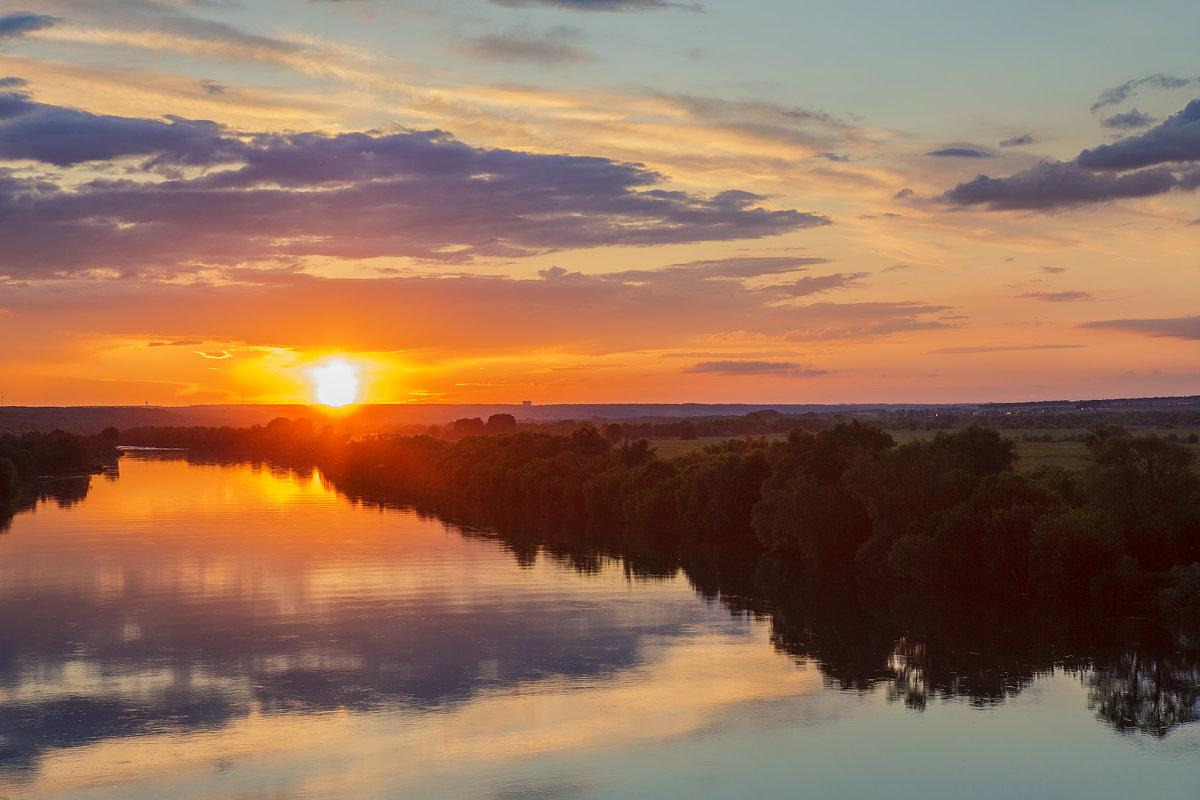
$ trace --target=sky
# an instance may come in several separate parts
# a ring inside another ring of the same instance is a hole
[[[363,402],[946,403],[1200,394],[1200,4],[1055,0],[998,4],[865,0],[825,4],[753,0],[29,0],[0,10],[0,402],[26,406],[316,402],[313,374],[334,364],[352,365]]]

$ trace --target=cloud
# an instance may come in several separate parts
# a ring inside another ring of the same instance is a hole
[[[1177,89],[1200,84],[1200,78],[1190,79],[1160,74],[1156,74],[1143,78],[1129,81],[1119,86],[1106,89],[1092,106],[1090,110],[1094,113],[1107,106],[1116,105],[1137,94],[1137,89],[1145,86],[1162,89]]]
[[[790,362],[740,361],[724,360],[703,362],[684,367],[681,371],[687,373],[714,373],[732,375],[787,375],[795,377],[816,377],[831,374],[825,370],[805,369],[803,365]]]
[[[664,177],[641,166],[594,157],[542,154],[468,146],[442,131],[399,131],[327,135],[315,133],[234,138],[213,123],[175,119],[165,122],[96,115],[32,103],[22,95],[8,93],[9,106],[0,105],[0,157],[32,159],[62,166],[138,155],[154,167],[223,164],[226,168],[191,177],[179,175],[157,182],[99,179],[69,190],[0,175],[0,262],[9,276],[30,277],[117,268],[125,274],[314,256],[354,259],[393,256],[461,264],[482,257],[507,257],[566,249],[752,239],[832,223],[816,213],[766,209],[760,195],[732,189],[709,196],[660,188]]]
[[[1002,141],[998,143],[1000,147],[1010,147],[1030,145],[1039,141],[1029,134],[1021,134]]]
[[[907,187],[900,190],[893,196],[892,200],[902,200],[913,196],[915,193],[913,189]]]
[[[1071,344],[1039,344],[1037,345],[1009,346],[971,346],[942,348],[930,351],[929,354],[963,355],[996,352],[1045,350],[1074,349],[1085,347],[1085,345]]]
[[[1093,296],[1090,292],[1080,291],[1062,291],[1058,292],[1030,292],[1019,295],[1017,297],[1041,300],[1051,302],[1069,302],[1083,300],[1090,300]]]
[[[760,256],[703,260],[674,264],[655,269],[626,270],[602,275],[601,279],[628,282],[644,282],[683,279],[688,281],[722,279],[744,279],[779,275],[797,271],[804,271],[811,265],[828,263],[828,259],[818,257]]]
[[[1079,327],[1093,329],[1106,329],[1127,331],[1155,338],[1173,338],[1185,340],[1200,340],[1200,316],[1151,319],[1121,319],[1083,323]]]
[[[177,340],[175,341],[166,342],[160,341],[153,341],[148,343],[146,347],[181,346],[195,346],[203,344],[203,341],[199,340]]]
[[[64,167],[89,162],[106,161],[129,156],[141,156],[176,165],[211,165],[230,160],[246,150],[240,141],[222,136],[222,128],[214,122],[188,120],[172,116],[164,121],[101,115],[33,102],[26,93],[15,89],[0,93],[0,158],[8,160],[32,160]]]
[[[1100,121],[1103,126],[1116,129],[1126,129],[1145,128],[1157,123],[1157,119],[1134,108],[1130,111],[1113,115]]]
[[[476,59],[505,62],[527,62],[545,65],[562,65],[587,60],[592,57],[588,51],[570,42],[579,38],[580,32],[577,28],[560,27],[539,35],[528,31],[521,31],[504,34],[494,34],[464,39],[458,48],[463,54]]]
[[[1200,159],[1200,100],[1193,100],[1183,110],[1146,132],[1083,151],[1071,162],[1044,162],[1006,178],[994,178],[984,175],[958,185],[937,198],[941,202],[962,205],[984,205],[993,210],[1032,209],[1050,209],[1097,203],[1120,199],[1153,196],[1175,190],[1190,191],[1200,187],[1200,169],[1189,166]]]
[[[983,174],[946,192],[937,199],[942,202],[960,205],[986,205],[993,210],[1050,209],[1102,202],[1117,199],[1153,196],[1178,188],[1193,188],[1194,173],[1179,179],[1167,168],[1150,169],[1122,175],[1097,174],[1070,162],[1042,162],[1034,167],[1006,178],[991,178]]]
[[[703,10],[699,3],[675,3],[664,0],[489,0],[494,4],[512,8],[524,8],[545,7],[581,11],[643,11],[675,8],[696,11]]]
[[[1123,139],[1117,142],[1082,151],[1075,160],[1077,164],[1089,169],[1112,171],[1134,169],[1168,163],[1187,162],[1200,160],[1200,98],[1190,102],[1184,109],[1145,133]]]
[[[54,26],[63,20],[52,16],[36,14],[22,13],[24,14],[12,14],[0,17],[0,40],[18,38],[22,37],[27,34]]]
[[[994,157],[993,154],[978,150],[969,148],[955,148],[947,148],[928,152],[926,155],[938,157],[988,158]]]
[[[235,283],[241,271],[232,271],[223,283],[77,280],[60,285],[28,283],[5,287],[4,305],[14,311],[0,325],[21,326],[0,331],[11,342],[10,357],[29,348],[56,349],[75,359],[80,344],[66,332],[82,330],[123,341],[203,341],[205,350],[279,346],[378,352],[403,351],[427,362],[437,358],[553,351],[589,355],[645,351],[649,343],[657,350],[762,350],[766,344],[796,341],[851,342],[885,338],[895,333],[951,327],[934,318],[948,308],[919,302],[787,302],[739,282],[713,280],[630,283],[577,273],[572,280],[520,279],[470,274],[353,279],[287,274],[274,281]]]
[[[1044,266],[1040,268],[1043,273],[1052,274],[1057,274],[1062,273],[1067,271],[1067,268],[1052,266]]]

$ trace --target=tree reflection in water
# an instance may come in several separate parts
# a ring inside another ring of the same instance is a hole
[[[1137,731],[1160,738],[1181,724],[1196,722],[1200,717],[1200,667],[1194,653],[1148,653],[1134,650],[1123,653],[1115,659],[1098,662],[1085,680],[1088,690],[1088,703],[1100,719],[1105,720],[1120,732]]]
[[[539,556],[567,564],[583,574],[595,570],[598,560],[622,559],[631,577],[664,578],[681,569],[699,594],[738,615],[749,615],[770,623],[772,645],[801,664],[815,663],[831,687],[854,692],[884,691],[888,700],[921,712],[937,700],[963,700],[983,709],[1018,695],[1042,676],[1064,671],[1077,674],[1089,690],[1089,706],[1100,720],[1120,732],[1135,730],[1161,738],[1180,725],[1200,721],[1200,652],[1184,637],[1141,619],[1091,616],[1060,609],[980,601],[949,603],[939,597],[874,595],[850,579],[831,580],[812,574],[796,563],[777,558],[752,559],[713,547],[685,550],[669,540],[653,551],[641,539],[637,550],[623,550],[620,537],[596,532],[560,539],[524,528],[520,534],[494,529],[477,529],[472,535],[499,539],[521,565],[534,564]]]
[[[20,513],[34,510],[42,503],[53,503],[62,509],[76,505],[85,499],[90,487],[91,475],[80,475],[42,479],[23,485],[15,502],[0,504],[0,533],[6,532],[10,529],[13,518]],[[117,471],[113,468],[102,473],[109,480],[116,480]]]
[[[687,545],[672,537],[625,536],[619,531],[581,527],[555,534],[538,525],[497,519],[471,525],[461,510],[423,507],[420,515],[437,517],[466,536],[497,540],[523,569],[531,567],[542,557],[584,574],[595,574],[617,559],[631,580],[665,580],[683,573],[700,596],[739,616],[749,616],[770,624],[772,645],[798,662],[816,664],[829,685],[848,692],[884,692],[887,699],[920,712],[938,700],[962,700],[984,708],[1017,696],[1041,676],[1064,670],[1078,675],[1088,691],[1088,707],[1113,730],[1162,737],[1179,726],[1200,721],[1200,651],[1188,639],[1141,620],[1087,617],[1052,609],[990,603],[988,599],[950,604],[944,598],[877,594],[849,579],[816,575],[788,559],[748,557],[743,550],[725,551],[712,541]],[[412,693],[412,686],[348,683],[344,677],[318,672],[286,675],[260,690],[258,701],[270,709],[312,704],[350,707]],[[89,477],[34,483],[0,519],[0,532],[16,513],[50,502],[69,507],[87,497]],[[216,714],[182,714],[183,724],[201,724],[231,715],[227,707]],[[434,692],[439,698],[470,690],[475,682],[464,679]],[[409,508],[400,504],[348,494],[350,500],[364,505]],[[28,720],[7,719],[0,727],[28,731]],[[101,714],[113,725],[135,724],[119,715]],[[295,479],[308,480],[312,473],[308,469],[290,472]]]

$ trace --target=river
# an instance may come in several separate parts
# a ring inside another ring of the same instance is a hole
[[[823,637],[829,653],[871,637],[838,626],[786,621],[784,612],[749,613],[696,590],[683,572],[647,578],[615,556],[579,561],[529,550],[407,510],[373,507],[342,497],[317,474],[129,454],[117,474],[94,477],[85,498],[76,490],[17,515],[0,538],[0,798],[672,798],[1043,798],[1196,798],[1200,789],[1200,681],[1194,654],[1176,642],[1154,651],[1107,651],[1104,658],[1038,646],[998,659],[965,647],[958,660],[933,662],[939,641],[894,639],[870,643],[880,657],[855,672],[871,655],[824,656],[796,641]]]

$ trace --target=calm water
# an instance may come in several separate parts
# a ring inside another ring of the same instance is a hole
[[[1200,797],[1200,725],[1190,721],[1200,709],[1192,668],[1151,679],[1151,705],[1174,704],[1176,724],[1164,735],[1119,731],[1122,711],[1106,711],[1106,686],[1122,677],[1083,668],[1039,670],[996,703],[932,693],[918,711],[896,679],[846,690],[817,660],[783,652],[770,620],[737,616],[696,594],[685,578],[637,580],[615,559],[586,575],[544,555],[523,567],[503,545],[406,512],[357,507],[312,477],[241,466],[190,466],[182,461],[126,457],[118,479],[95,477],[86,499],[20,514],[0,537],[0,798],[617,798],[657,797],[1188,798]],[[896,655],[895,673],[913,677]]]

